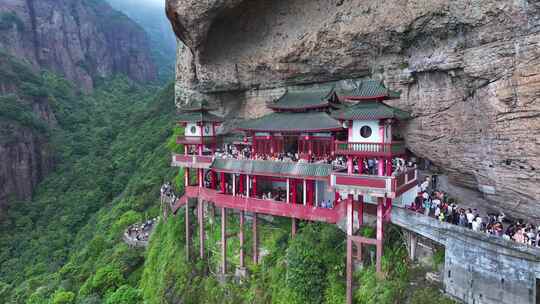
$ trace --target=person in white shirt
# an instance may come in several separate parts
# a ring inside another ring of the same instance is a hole
[[[473,214],[471,209],[468,209],[466,213],[466,216],[468,223],[469,228],[472,228],[472,224],[475,217],[474,214]]]
[[[476,216],[472,222],[472,230],[475,231],[479,232],[480,230],[481,225],[481,221],[479,216]]]

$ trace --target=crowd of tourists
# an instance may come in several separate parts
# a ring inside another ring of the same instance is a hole
[[[144,222],[140,224],[136,224],[129,226],[126,232],[128,238],[132,240],[141,241],[148,241],[150,233],[154,225],[158,220],[157,216],[156,218],[151,219]]]
[[[540,227],[530,223],[526,223],[522,220],[511,220],[503,213],[490,213],[482,215],[477,209],[459,205],[443,191],[432,190],[431,181],[428,176],[420,185],[420,190],[419,194],[409,208],[414,211],[418,212],[437,219],[442,222],[446,222],[476,231],[505,239],[532,246],[540,247]]]
[[[308,157],[291,152],[276,153],[272,155],[264,154],[252,154],[250,147],[238,148],[234,145],[225,145],[222,149],[218,149],[214,154],[214,158],[248,160],[246,159],[273,161],[307,163],[324,164],[328,164],[332,165],[332,170],[347,170],[347,158],[343,156],[333,156],[329,155],[324,157],[317,157],[313,155]],[[378,175],[379,159],[375,158],[353,158],[353,174],[360,174]],[[401,158],[394,158],[392,161],[392,174],[396,175],[402,172],[408,167],[413,167],[415,166],[414,162],[408,161],[407,162]]]
[[[170,204],[172,205],[177,199],[178,198],[176,194],[174,193],[171,182],[167,182],[162,185],[160,190],[161,198],[166,200]]]

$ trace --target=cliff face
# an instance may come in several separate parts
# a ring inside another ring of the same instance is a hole
[[[5,0],[0,3],[0,48],[17,57],[31,63],[34,67],[49,69],[63,75],[87,91],[91,90],[97,78],[110,76],[115,73],[123,73],[137,81],[145,82],[157,79],[156,70],[150,58],[149,45],[146,35],[142,29],[123,14],[115,11],[102,0]]]
[[[259,115],[251,109],[257,109],[280,88],[291,85],[368,77],[384,80],[388,87],[402,92],[401,99],[391,104],[411,112],[415,118],[407,125],[404,135],[409,149],[417,155],[430,160],[444,171],[453,186],[473,190],[481,196],[483,207],[502,210],[513,215],[528,218],[540,218],[540,186],[540,59],[540,4],[536,1],[458,0],[454,1],[302,0],[255,1],[231,0],[167,0],[167,14],[178,37],[187,46],[179,49],[177,63],[178,104],[194,96],[203,95],[223,105],[223,113],[232,117]],[[466,205],[471,197],[464,197]]]
[[[32,72],[30,67],[19,62],[14,58],[4,53],[0,53],[0,114],[0,209],[10,200],[14,199],[21,200],[31,199],[33,188],[53,169],[54,161],[52,150],[48,142],[50,129],[57,125],[56,118],[50,106],[48,97],[43,96],[39,93],[43,86],[40,78]]]

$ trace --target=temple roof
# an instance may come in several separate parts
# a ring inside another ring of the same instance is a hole
[[[209,111],[216,110],[216,108],[211,106],[206,100],[196,100],[180,108],[180,112],[177,116],[177,120],[181,122],[222,122],[223,120],[222,118],[207,112]]]
[[[305,112],[299,113],[275,112],[259,118],[246,121],[240,124],[238,128],[240,130],[266,132],[266,131],[279,132],[321,132],[325,131],[338,130],[342,129],[341,124],[336,120],[324,112]]]
[[[382,102],[374,101],[364,101],[358,103],[342,109],[338,111],[333,112],[332,115],[335,119],[342,120],[377,120],[381,119],[394,118],[400,120],[404,120],[410,118],[410,114],[402,110],[387,105]]]
[[[180,110],[182,112],[204,112],[217,110],[217,108],[213,106],[211,106],[207,100],[195,100],[181,107]]]
[[[223,118],[217,116],[207,112],[182,112],[184,113],[179,113],[177,116],[177,121],[182,122],[222,122]]]
[[[222,159],[216,158],[210,167],[218,171],[224,171],[245,174],[251,174],[271,176],[292,177],[326,178],[332,173],[332,166],[328,164],[300,163],[296,162],[267,161],[261,160],[248,160]]]
[[[399,98],[400,93],[386,88],[382,82],[375,80],[364,80],[358,83],[356,87],[351,90],[346,90],[344,89],[339,91],[338,94],[341,98],[348,99],[381,99],[379,98],[388,99]]]
[[[313,109],[327,107],[331,105],[333,95],[335,94],[333,87],[326,86],[321,88],[304,89],[300,90],[287,90],[284,95],[275,101],[267,104],[268,108],[279,110],[296,110]]]

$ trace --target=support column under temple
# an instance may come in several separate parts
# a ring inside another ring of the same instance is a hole
[[[296,222],[296,218],[291,218],[291,234],[293,238],[296,234],[297,227]]]
[[[378,198],[377,211],[376,237],[376,272],[381,275],[382,271],[382,266],[381,264],[383,252],[383,211],[385,199],[383,198]]]
[[[190,225],[189,212],[189,197],[185,206],[185,226],[186,246],[186,250],[185,248],[186,254],[186,260],[188,260],[189,262],[190,257],[190,253],[191,247],[190,249],[191,237]]]
[[[245,267],[244,256],[244,211],[240,211],[239,217],[239,242],[240,250],[239,265],[240,269]]]
[[[221,241],[222,249],[221,247],[222,259],[222,265],[221,270],[222,274],[226,274],[227,262],[226,256],[227,248],[227,244],[226,225],[227,209],[223,207],[221,209]]]
[[[346,210],[347,214],[346,221],[347,240],[347,244],[346,273],[346,304],[353,304],[352,291],[353,264],[352,257],[352,246],[353,246],[351,237],[353,232],[353,199],[352,195],[349,195],[346,201]]]
[[[253,241],[253,263],[256,264],[258,263],[258,251],[259,247],[258,240],[257,221],[257,213],[253,213],[253,229],[252,233]]]
[[[200,257],[202,259],[204,259],[204,243],[205,239],[204,222],[204,218],[203,201],[199,197],[198,202],[198,209],[197,207],[199,226],[199,237]]]
[[[414,262],[416,258],[416,252],[417,240],[417,236],[414,232],[410,232],[410,260]]]
[[[363,217],[364,206],[363,195],[359,195],[358,202],[358,218],[359,227],[360,229],[363,224]],[[359,243],[356,243],[357,249],[357,257],[356,257],[359,262],[361,262],[363,258],[362,257],[363,245],[360,241]]]

